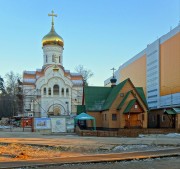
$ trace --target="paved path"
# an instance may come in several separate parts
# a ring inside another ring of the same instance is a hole
[[[170,149],[154,151],[136,152],[124,153],[104,154],[89,155],[83,156],[70,157],[62,158],[41,159],[35,160],[22,161],[10,162],[1,162],[0,164],[0,168],[2,169],[6,169],[18,167],[39,166],[48,166],[66,164],[83,163],[102,162],[122,161],[127,160],[154,158],[161,157],[180,156],[180,148],[176,148],[174,149]]]
[[[57,146],[60,145],[76,145],[78,146],[79,144],[84,145],[95,145],[99,144],[110,145],[119,145],[124,144],[129,145],[134,144],[161,145],[165,145],[180,146],[180,136],[174,137],[168,137],[165,135],[151,135],[143,137],[132,138],[108,137],[82,137],[72,134],[71,136],[70,134],[66,135],[43,135],[38,133],[24,132],[0,132],[0,142],[5,142],[9,143],[13,142],[26,144],[45,145]]]

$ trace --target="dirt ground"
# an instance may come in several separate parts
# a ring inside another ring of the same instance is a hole
[[[26,145],[19,144],[13,143],[9,144],[6,144],[0,145],[0,162],[11,161],[26,160],[35,159],[48,158],[65,157],[76,156],[81,154],[83,153],[69,152],[63,152],[57,147],[51,148],[53,147],[42,147]]]
[[[13,143],[7,144],[0,144],[0,162],[11,161],[27,160],[44,158],[67,157],[78,156],[84,154],[100,153],[121,152],[139,151],[146,150],[153,150],[164,149],[168,147],[166,146],[144,145],[124,145],[116,146],[109,150],[97,149],[95,153],[94,150],[90,151],[89,149],[78,149],[75,147],[70,149],[66,149],[62,147],[44,146],[35,146]],[[21,167],[18,169],[111,169],[109,168],[118,169],[130,169],[128,168],[135,169],[180,169],[180,158],[179,156],[177,157],[162,158],[150,159],[140,160],[126,161],[116,162],[96,163],[74,164],[65,164],[53,166],[33,167]]]
[[[65,157],[70,157],[82,155],[93,154],[115,153],[126,152],[138,151],[157,150],[162,149],[171,148],[171,146],[165,146],[145,145],[122,145],[108,146],[106,149],[105,147],[101,145],[93,146],[93,149],[91,145],[87,146],[50,146],[38,145],[40,146],[22,144],[14,143],[1,143],[0,146],[0,162],[11,161],[27,160],[36,159],[44,159],[48,158]]]
[[[166,135],[151,135],[143,136],[136,138],[130,138],[92,137],[81,137],[74,135],[44,135],[36,133],[24,132],[0,132],[0,162],[10,161],[29,160],[45,158],[66,157],[78,156],[83,155],[105,153],[127,152],[138,151],[155,150],[171,148],[180,146],[180,135],[176,134]],[[179,157],[173,158],[154,160],[149,160],[125,162],[106,163],[88,164],[84,164],[64,165],[60,166],[48,167],[46,168],[55,169],[94,169],[107,169],[111,168],[116,169],[126,169],[124,168],[139,169],[180,169],[180,159]],[[45,168],[46,167],[36,168],[39,169]]]

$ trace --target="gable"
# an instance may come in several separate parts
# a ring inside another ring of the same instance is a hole
[[[108,110],[116,98],[118,94],[129,79],[126,79],[126,80],[118,84],[117,86],[113,87],[111,92],[108,96],[105,103],[104,102],[103,110]]]
[[[143,108],[137,99],[135,98],[136,99],[131,99],[128,103],[126,107],[123,112],[123,114],[130,113],[134,113],[132,112],[136,113],[140,113],[143,112]],[[135,107],[136,104],[137,107]]]
[[[125,96],[123,98],[119,105],[118,104],[117,110],[120,110],[124,104],[129,95],[130,95],[131,91],[127,92]]]
[[[130,112],[134,113],[132,112],[136,113],[134,112],[139,113],[141,112],[142,114],[144,111],[142,106],[138,101],[137,99],[136,101],[132,107],[131,106]]]

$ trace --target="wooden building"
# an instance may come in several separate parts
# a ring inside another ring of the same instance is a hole
[[[148,114],[148,128],[180,128],[180,108],[176,107],[177,108],[173,108],[167,107],[168,108],[163,108],[154,110],[150,110]]]
[[[117,130],[120,128],[147,128],[147,113],[148,109],[147,104],[143,90],[141,87],[135,87],[129,78],[117,85],[113,85],[110,87],[99,87],[89,86],[85,87],[84,91],[85,105],[85,109],[86,113],[96,118],[96,125],[97,129],[108,130]],[[87,122],[87,128],[92,127],[92,124],[89,122]]]

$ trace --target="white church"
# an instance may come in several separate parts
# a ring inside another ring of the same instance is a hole
[[[63,58],[64,42],[63,38],[56,33],[54,26],[54,17],[57,16],[52,10],[52,14],[47,15],[52,17],[52,22],[51,29],[49,33],[43,37],[42,41],[43,57],[43,65],[41,69],[37,69],[34,71],[23,71],[23,93],[24,99],[23,97],[24,103],[23,101],[24,109],[24,116],[36,117],[45,118],[43,117],[63,116],[67,116],[76,114],[77,105],[79,105],[82,103],[83,85],[83,79],[80,73],[72,73],[68,70],[65,70],[63,66]]]

